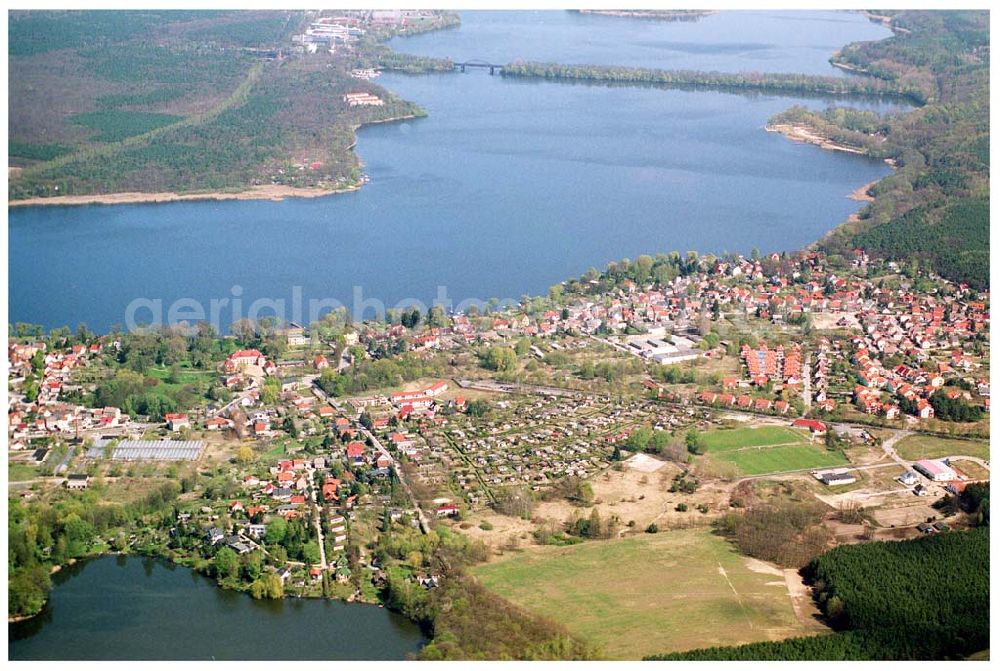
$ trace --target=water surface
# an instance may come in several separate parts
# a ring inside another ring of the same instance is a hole
[[[394,39],[389,44],[398,51],[463,61],[477,59],[499,64],[522,60],[564,63],[726,71],[797,72],[816,75],[843,76],[846,72],[829,64],[832,54],[850,42],[876,40],[891,37],[892,31],[857,12],[835,11],[725,11],[693,21],[674,22],[581,14],[569,11],[461,11],[461,28]]]
[[[330,299],[353,308],[358,318],[377,316],[369,298],[389,307],[411,298],[430,304],[443,286],[453,307],[468,299],[518,299],[615,259],[668,251],[740,252],[796,249],[819,238],[860,207],[848,194],[890,172],[883,163],[792,142],[762,129],[770,116],[798,103],[819,110],[839,100],[717,91],[619,87],[505,79],[480,71],[416,76],[384,75],[378,83],[429,110],[428,118],[361,129],[357,150],[372,181],[358,192],[311,200],[201,202],[137,205],[17,208],[9,213],[10,320],[38,323],[51,327],[84,323],[99,331],[127,323],[128,307],[137,297],[161,302],[158,314],[142,309],[132,315],[140,321],[170,318],[169,307],[186,298],[203,310],[178,314],[189,319],[212,318],[210,301],[219,300],[215,321],[222,329],[249,312],[256,299],[273,299],[286,318],[308,322],[310,301]],[[744,52],[730,48],[734,25],[726,12],[695,23],[658,23],[545,12],[550,58],[557,59],[586,23],[589,36],[662,30],[703,46],[688,64],[700,67],[759,65],[764,51]],[[780,19],[759,18],[763,25],[792,26],[785,32],[744,22],[746,39],[768,36],[770,60],[811,70],[819,61],[804,58],[800,38],[834,27],[839,43],[870,37],[875,26],[853,13],[807,12]],[[453,54],[455,39],[473,39],[486,55],[512,41],[541,47],[518,30],[538,15],[529,13],[464,13],[465,26],[397,42]],[[600,45],[572,47],[596,61],[637,51],[633,58],[646,64],[663,65],[638,47],[616,42],[616,53]],[[898,108],[885,102],[854,100],[849,104],[885,111]],[[256,317],[278,311],[261,305]],[[298,294],[302,310],[292,309]]]
[[[212,580],[164,561],[145,558],[105,557],[72,566],[55,575],[50,601],[37,618],[9,625],[9,659],[14,660],[261,660],[287,659],[304,660],[401,660],[418,650],[425,640],[417,626],[396,613],[374,606],[310,599],[287,599],[275,601],[256,601],[244,594],[218,589]]]

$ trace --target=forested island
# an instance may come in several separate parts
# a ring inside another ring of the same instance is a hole
[[[926,103],[926,92],[915,86],[873,78],[827,77],[793,73],[733,73],[622,67],[523,62],[513,62],[504,66],[502,75],[510,77],[590,81],[599,83],[638,84],[699,88],[747,89],[796,94],[858,95],[907,98],[918,104]]]
[[[619,10],[577,10],[579,14],[617,17],[624,18],[664,21],[696,21],[704,17],[716,14],[717,10],[695,10],[665,9],[661,10],[653,9],[623,9]]]

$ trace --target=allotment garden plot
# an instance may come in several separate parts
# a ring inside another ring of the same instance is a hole
[[[732,464],[744,475],[758,475],[842,465],[848,462],[841,451],[828,450],[822,443],[811,442],[808,436],[790,428],[774,426],[714,431],[704,434],[704,444],[710,461]]]

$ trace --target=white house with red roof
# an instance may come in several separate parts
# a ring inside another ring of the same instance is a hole
[[[443,380],[439,380],[424,390],[424,395],[430,397],[434,397],[448,390],[449,386],[447,382]]]
[[[816,436],[825,435],[827,428],[826,424],[818,420],[804,419],[797,419],[792,422],[792,426],[798,428],[804,428],[809,430],[811,434]]]
[[[164,417],[168,427],[172,431],[177,431],[183,428],[189,427],[191,424],[188,415],[183,413],[167,413]]]
[[[229,427],[231,424],[230,420],[220,417],[214,417],[206,420],[205,424],[207,430],[221,430]]]
[[[435,510],[436,515],[439,517],[457,516],[459,512],[458,506],[452,503],[449,503],[438,506]]]
[[[225,369],[232,372],[239,371],[247,366],[256,365],[263,367],[267,360],[260,351],[255,349],[246,349],[244,350],[239,350],[230,355],[224,364]]]

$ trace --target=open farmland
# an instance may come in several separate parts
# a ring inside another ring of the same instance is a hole
[[[657,650],[679,651],[698,647],[766,640],[816,633],[818,625],[798,622],[783,575],[767,565],[740,557],[725,541],[707,531],[691,529],[567,547],[536,547],[477,568],[474,573],[486,587],[535,613],[553,619],[587,641],[601,646],[605,657],[617,659],[638,659]]]
[[[986,460],[990,459],[988,443],[975,441],[952,439],[926,435],[911,435],[900,441],[895,448],[900,457],[908,460],[931,459],[960,455],[975,457]]]
[[[848,461],[841,452],[827,450],[824,446],[812,444],[803,434],[785,427],[766,426],[755,428],[744,428],[705,433],[704,440],[708,454],[707,459],[714,463],[729,463],[745,475],[756,475],[844,465]]]

